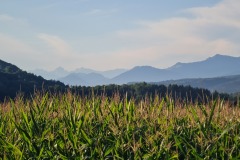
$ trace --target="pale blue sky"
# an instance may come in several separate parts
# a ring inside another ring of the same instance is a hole
[[[43,0],[39,1],[31,0],[0,0],[0,59],[13,63],[26,70],[30,70],[40,68],[51,70],[60,66],[70,70],[77,68],[84,67],[100,70],[104,70],[118,68],[131,68],[138,65],[149,65],[160,68],[165,68],[174,64],[179,61],[186,62],[201,60],[218,53],[236,56],[240,56],[240,47],[239,43],[240,37],[240,0],[153,0],[149,1],[143,0],[55,0]]]

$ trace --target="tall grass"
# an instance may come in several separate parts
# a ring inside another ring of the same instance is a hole
[[[226,102],[219,100],[211,101],[203,105],[188,103],[190,104],[175,102],[169,97],[161,98],[157,96],[153,99],[145,99],[139,102],[133,100],[121,99],[117,96],[110,98],[100,96],[82,97],[68,93],[61,95],[51,95],[47,94],[36,94],[32,99],[24,100],[20,97],[0,104],[0,158],[3,159],[240,159],[240,108],[231,106]]]

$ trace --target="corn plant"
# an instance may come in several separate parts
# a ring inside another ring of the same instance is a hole
[[[237,106],[230,106],[228,102],[219,99],[210,101],[204,104],[193,104],[192,102],[174,101],[170,96],[162,97],[157,96],[152,99],[146,98],[141,101],[126,98],[100,96],[82,97],[69,92],[64,94],[53,94],[47,93],[43,94],[39,93],[34,95],[31,99],[24,99],[20,96],[13,100],[6,101],[0,104],[0,158],[3,159],[240,159],[240,108]]]

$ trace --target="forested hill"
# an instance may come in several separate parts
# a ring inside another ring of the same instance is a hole
[[[39,90],[48,90],[52,91],[57,90],[64,90],[66,86],[62,83],[58,81],[46,80],[44,78],[23,71],[14,65],[11,64],[0,60],[0,99],[1,101],[6,97],[14,98],[19,91],[20,91],[26,95],[26,96],[34,93],[34,91]]]
[[[21,70],[16,66],[9,63],[5,62],[1,60],[0,61],[0,72],[3,73],[14,73],[21,72]]]

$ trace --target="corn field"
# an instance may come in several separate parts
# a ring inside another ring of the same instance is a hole
[[[232,106],[226,101],[220,99],[214,100],[210,100],[204,104],[186,103],[175,101],[170,97],[163,97],[157,96],[153,99],[146,98],[138,102],[133,99],[119,98],[117,95],[111,98],[103,96],[96,96],[82,97],[69,93],[56,95],[44,94],[36,94],[30,99],[25,99],[20,96],[13,100],[10,100],[0,103],[0,159],[240,159],[240,110],[239,106]]]

